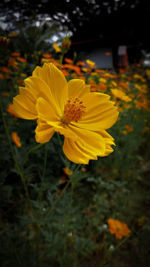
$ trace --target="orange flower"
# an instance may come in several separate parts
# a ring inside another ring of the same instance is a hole
[[[27,61],[25,58],[17,57],[17,60],[22,63],[26,63]]]
[[[73,174],[71,170],[67,167],[66,167],[63,169],[65,174],[70,176],[71,175]]]
[[[64,59],[66,63],[72,64],[74,62],[71,60],[72,59],[66,58]]]
[[[5,96],[9,96],[9,93],[7,92],[3,92],[2,95]]]
[[[0,73],[0,79],[4,79],[5,78],[3,74]]]
[[[125,129],[126,128],[128,132],[132,132],[133,130],[133,128],[129,125],[125,125]]]
[[[18,57],[20,56],[20,52],[13,52],[12,51],[11,56]]]
[[[12,132],[12,137],[13,141],[16,145],[17,147],[21,147],[22,145],[20,141],[20,139],[17,133],[16,132]]]
[[[8,65],[16,69],[18,69],[17,63],[18,64],[15,59],[16,58],[9,58],[8,63]]]
[[[4,74],[5,73],[9,74],[11,71],[10,69],[4,66],[4,67],[1,68],[1,70]]]
[[[127,224],[123,223],[118,220],[116,220],[111,218],[109,219],[108,219],[109,231],[112,235],[113,233],[117,239],[122,239],[123,236],[127,236],[128,237],[131,231],[128,227]]]
[[[14,110],[13,105],[14,104],[9,104],[7,108],[7,112],[14,116],[14,117],[18,117],[18,116]]]
[[[64,64],[63,67],[64,68],[70,69],[75,71],[78,75],[79,75],[83,74],[80,72],[80,68],[77,66],[70,64]]]
[[[70,75],[68,71],[64,69],[61,70],[66,77],[68,77]]]
[[[8,37],[14,37],[18,36],[18,33],[16,32],[12,33],[8,33]]]
[[[81,61],[79,61],[78,60],[77,65],[81,66],[85,66],[85,63]]]
[[[50,54],[44,53],[41,55],[45,58],[51,58],[52,55]]]

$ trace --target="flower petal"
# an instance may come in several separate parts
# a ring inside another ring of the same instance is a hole
[[[72,131],[74,133],[78,136],[78,138],[77,142],[80,143],[80,147],[81,146],[85,149],[92,153],[92,154],[96,156],[100,156],[104,154],[105,150],[105,142],[103,137],[99,134],[95,132],[79,128],[76,127],[72,125],[69,125],[69,127]]]
[[[38,123],[37,126],[35,130],[36,135],[35,136],[36,142],[40,143],[44,143],[49,142],[49,141],[53,135],[55,131],[53,130],[55,129],[43,121],[39,120],[38,119]]]
[[[52,95],[54,98],[56,103],[62,111],[64,108],[64,103],[68,102],[67,101],[68,95],[68,89],[67,82],[64,75],[54,64],[50,63],[44,63],[43,67],[36,67],[35,71],[34,69],[32,76],[37,77],[45,81],[46,85],[47,84],[51,91]]]
[[[46,85],[45,81],[37,77],[30,77],[25,80],[25,84],[27,92],[31,94],[28,96],[32,95],[35,102],[36,102],[39,97],[41,97],[51,104],[51,105],[54,109],[56,114],[61,114],[62,112],[57,105],[56,106],[55,100],[52,95],[51,91],[47,84]]]
[[[69,98],[73,97],[71,98],[77,97],[81,98],[82,97],[86,94],[90,92],[90,86],[85,84],[85,82],[83,80],[79,79],[73,79],[69,81],[68,84],[68,96]]]
[[[90,159],[97,159],[97,157],[93,155],[90,151],[86,151],[86,149],[81,146],[80,145],[78,142],[73,142],[72,139],[68,138],[65,138],[64,144],[63,146],[63,150],[67,158],[71,161],[77,164],[88,164]]]
[[[13,106],[15,111],[20,118],[32,120],[33,119],[37,119],[37,113],[35,109],[35,105],[31,99],[26,95],[17,95],[17,96],[13,98]]]
[[[60,120],[58,115],[56,111],[52,105],[44,99],[41,97],[39,97],[37,101],[36,107],[38,115],[38,118],[42,120],[48,122],[46,123],[50,125],[53,126],[53,122],[56,123]],[[51,123],[52,121],[52,125]]]
[[[53,108],[47,101],[42,98],[39,98],[36,106],[38,114],[38,118],[48,124],[48,125],[53,127],[55,131],[56,131],[62,135],[67,136],[65,137],[72,138],[73,140],[77,140],[78,138],[78,137],[68,126],[63,124],[61,121],[61,117],[58,116],[53,109]]]
[[[75,123],[71,123],[83,129],[87,129],[96,131],[102,129],[107,129],[109,128],[116,122],[118,115],[117,107],[114,106],[114,102],[110,101],[109,98],[111,98],[107,95],[99,93],[89,93],[82,98],[83,102],[86,107],[86,111],[85,113],[79,122]]]

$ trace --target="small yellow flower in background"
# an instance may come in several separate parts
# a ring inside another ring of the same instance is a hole
[[[16,145],[17,147],[21,147],[22,145],[20,141],[20,139],[17,133],[16,132],[12,132],[12,137],[13,141]]]
[[[106,83],[108,81],[104,78],[100,78],[99,81],[101,83]]]
[[[69,176],[73,174],[73,172],[67,167],[66,167],[63,169],[65,174]]]
[[[123,236],[127,236],[128,237],[131,231],[128,227],[127,224],[123,223],[118,220],[116,220],[111,218],[109,219],[108,219],[109,231],[112,235],[113,233],[117,239],[122,239]]]
[[[123,91],[116,89],[111,89],[112,94],[117,98],[122,100],[126,102],[128,102],[132,101],[132,99],[126,95]]]
[[[95,62],[92,61],[88,59],[87,58],[86,62],[90,68],[94,68],[95,66]]]
[[[105,131],[109,128],[117,121],[118,114],[117,107],[114,106],[114,102],[110,101],[110,96],[102,93],[91,93],[89,85],[86,85],[84,81],[80,79],[73,79],[67,82],[63,73],[52,63],[46,63],[41,67],[36,67],[31,76],[24,81],[26,87],[19,87],[19,94],[13,100],[14,109],[20,118],[32,120],[37,120],[37,126],[35,132],[36,133],[35,138],[38,143],[44,143],[49,142],[55,131],[64,136],[65,138],[63,148],[64,153],[69,160],[78,164],[88,164],[90,159],[96,160],[98,156],[108,156],[113,150],[111,145],[115,145],[113,137]]]
[[[54,42],[53,47],[54,49],[56,53],[62,52],[61,51],[61,47],[55,43]]]
[[[122,130],[122,133],[125,135],[127,135],[127,131],[126,130]]]

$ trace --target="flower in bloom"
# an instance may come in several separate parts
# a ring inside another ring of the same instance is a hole
[[[37,66],[30,77],[25,80],[25,87],[19,87],[19,94],[13,100],[14,109],[20,118],[32,120],[32,119],[37,120],[37,126],[35,132],[36,133],[35,137],[37,142],[44,143],[49,142],[55,131],[64,136],[64,141],[63,150],[68,159],[75,163],[88,164],[89,160],[92,159],[96,160],[98,156],[108,156],[113,150],[111,145],[115,145],[112,136],[105,131],[109,128],[116,122],[118,115],[117,107],[114,106],[114,102],[110,101],[110,96],[100,93],[90,93],[90,85],[86,85],[84,81],[80,79],[73,79],[67,82],[63,73],[52,63],[46,63],[41,67]]]
[[[94,68],[95,66],[95,62],[92,61],[88,59],[87,58],[86,62],[90,68]]]
[[[12,137],[13,141],[16,145],[17,147],[21,147],[22,145],[20,141],[20,139],[17,133],[16,132],[12,132]]]
[[[123,236],[127,236],[128,237],[131,231],[128,227],[127,224],[123,223],[118,220],[116,220],[111,218],[109,219],[108,219],[109,231],[112,235],[113,233],[117,239],[122,239]]]
[[[132,99],[126,95],[123,91],[116,89],[111,89],[112,94],[117,98],[122,100],[126,102],[128,102],[132,101]]]
[[[57,53],[61,52],[61,50],[60,46],[55,43],[54,42],[53,47],[54,49],[56,53]]]

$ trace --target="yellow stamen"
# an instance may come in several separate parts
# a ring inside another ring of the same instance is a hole
[[[74,122],[78,122],[81,118],[85,112],[85,106],[84,106],[82,101],[80,100],[82,99],[75,97],[77,98],[70,98],[67,102],[64,108],[64,114],[62,120],[63,123],[67,124],[72,121]]]

